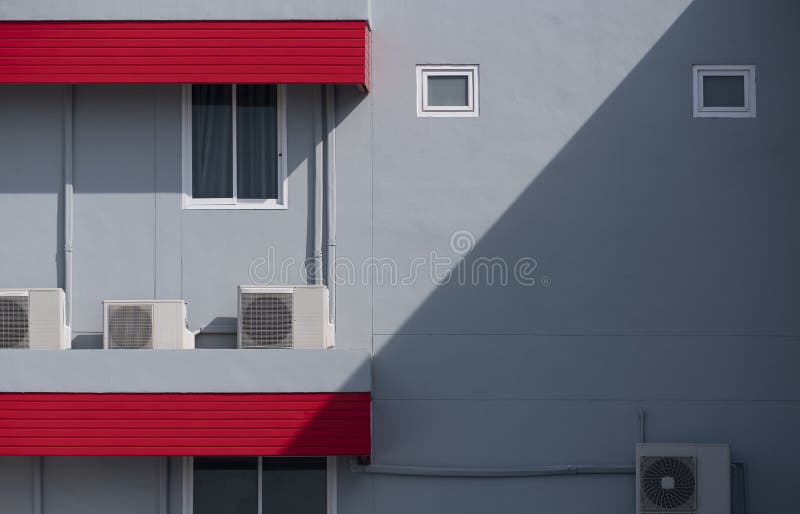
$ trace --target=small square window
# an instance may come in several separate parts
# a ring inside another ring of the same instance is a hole
[[[478,102],[478,65],[417,65],[417,117],[475,117],[479,115]]]
[[[693,87],[694,117],[756,117],[756,99],[755,66],[747,65],[695,65],[693,69]]]

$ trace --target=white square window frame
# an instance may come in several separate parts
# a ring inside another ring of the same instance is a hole
[[[694,65],[692,76],[693,100],[693,117],[698,118],[756,118],[756,65]],[[744,95],[745,105],[741,107],[707,107],[703,105],[703,79],[709,76],[741,76],[744,80]]]
[[[479,117],[479,92],[478,65],[429,65],[417,65],[416,69],[417,85],[417,93],[416,100],[418,117]],[[429,106],[428,101],[428,78],[438,76],[455,76],[467,78],[467,106]]]
[[[326,514],[337,514],[338,496],[337,498],[338,478],[337,465],[338,461],[337,457],[333,456],[326,456]],[[193,457],[182,457],[182,514],[194,514],[194,507],[193,496],[194,492],[193,483]],[[263,457],[260,456],[251,458],[257,458],[258,474],[258,512],[252,514],[260,514],[262,511],[263,493],[262,489],[263,459],[268,457]]]
[[[236,197],[237,191],[236,148],[236,84],[224,84],[233,88],[232,95],[232,131],[234,156],[233,161],[233,198],[193,198],[192,192],[192,84],[183,84],[182,89],[182,128],[181,151],[182,173],[182,208],[188,210],[204,209],[209,210],[217,209],[236,210],[266,210],[271,209],[283,210],[288,209],[287,139],[286,134],[286,86],[282,84],[277,85],[276,97],[278,166],[278,199],[241,199]]]

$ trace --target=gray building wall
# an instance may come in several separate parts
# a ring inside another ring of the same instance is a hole
[[[398,258],[401,269],[433,249],[451,257],[450,236],[461,229],[474,233],[475,243],[463,261],[468,271],[482,258],[536,258],[537,286],[435,285],[424,279],[409,287],[374,286],[374,462],[407,465],[493,467],[570,464],[631,463],[639,432],[637,409],[645,409],[647,441],[731,443],[734,459],[749,463],[752,512],[790,510],[791,473],[785,457],[800,455],[795,434],[800,426],[798,363],[798,319],[793,310],[800,280],[794,263],[800,255],[794,220],[798,219],[796,162],[800,75],[785,50],[798,47],[800,11],[795,3],[702,0],[667,2],[530,1],[461,3],[456,16],[450,2],[373,2],[374,253]],[[631,512],[635,501],[632,476],[497,480],[381,477],[374,478],[374,512]],[[758,118],[748,120],[692,118],[691,66],[708,63],[758,65]],[[421,63],[480,64],[480,118],[415,118],[413,65]]]
[[[375,270],[338,289],[337,346],[373,353],[374,463],[401,465],[491,467],[570,464],[631,464],[639,432],[637,410],[645,409],[648,442],[730,442],[734,459],[748,462],[752,513],[792,510],[793,460],[800,452],[795,434],[800,430],[799,325],[793,309],[800,289],[796,150],[800,125],[800,72],[791,64],[799,42],[800,6],[790,1],[705,0],[633,1],[557,0],[486,2],[372,2],[237,3],[229,12],[219,4],[103,3],[67,7],[43,2],[0,2],[0,16],[7,18],[369,18],[373,29],[373,86],[367,97],[348,87],[337,88],[338,253],[358,265],[368,257],[393,259],[401,276],[422,256],[462,257],[468,271],[481,258],[536,259],[536,286],[436,283],[425,275],[400,287]],[[290,207],[288,211],[180,211],[179,88],[171,86],[81,86],[75,88],[75,326],[88,348],[96,344],[104,296],[186,297],[192,328],[235,316],[235,285],[247,281],[248,263],[273,244],[280,258],[310,256],[308,195],[313,165],[310,87],[289,87]],[[61,87],[0,87],[2,151],[0,236],[14,245],[0,248],[2,286],[61,285]],[[452,479],[358,475],[340,458],[338,501],[340,513],[535,511],[618,513],[634,509],[632,476],[513,479]],[[752,119],[692,119],[691,70],[692,64],[757,64],[759,117]],[[464,119],[416,118],[414,65],[423,63],[480,64],[481,117]],[[118,471],[99,459],[70,463],[104,470],[102,482],[122,479],[139,461],[122,459]],[[4,483],[17,512],[27,512],[30,488]],[[170,459],[168,505],[175,512],[180,484],[177,459]],[[450,237],[459,230],[475,236],[468,254],[453,251]],[[144,505],[156,505],[157,493],[143,484],[135,489]],[[6,459],[0,470],[27,469],[27,459]],[[233,336],[221,335],[206,344],[228,346]],[[130,506],[129,513],[159,510]]]

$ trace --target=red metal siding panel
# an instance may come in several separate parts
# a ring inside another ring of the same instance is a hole
[[[353,84],[366,87],[368,83],[369,30],[365,21],[240,21],[193,21],[175,22],[159,21],[97,22],[54,21],[50,22],[0,22],[0,83],[312,83]]]
[[[232,394],[154,394],[0,393],[0,456],[152,456],[227,455],[298,456],[366,455],[370,453],[370,393]]]

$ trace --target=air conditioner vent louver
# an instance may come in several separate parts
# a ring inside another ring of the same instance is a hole
[[[240,322],[241,338],[241,348],[293,348],[293,293],[273,292],[250,292],[241,294],[241,318]]]
[[[0,296],[0,348],[29,348],[29,300],[27,295],[19,295],[17,296]]]
[[[641,471],[640,490],[643,512],[696,512],[696,466],[694,457],[662,456],[646,456],[641,458],[640,467]]]
[[[135,305],[116,304],[108,306],[108,325],[109,347],[113,349],[151,349],[153,345],[152,337],[153,333],[153,305]]]

